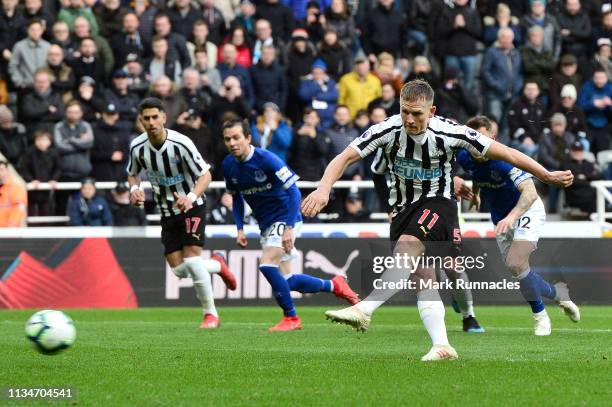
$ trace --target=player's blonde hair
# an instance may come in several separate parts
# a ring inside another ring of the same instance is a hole
[[[404,84],[401,90],[400,96],[401,100],[410,102],[419,101],[425,101],[429,103],[433,103],[434,97],[434,92],[432,88],[427,81],[420,79],[415,79]]]

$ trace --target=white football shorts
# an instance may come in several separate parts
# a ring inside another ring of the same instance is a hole
[[[269,246],[283,248],[282,242],[282,238],[285,228],[285,222],[275,222],[262,232],[260,242],[262,248]],[[284,253],[281,258],[281,262],[293,260],[297,255],[297,250],[294,245],[291,253]],[[301,229],[302,221],[296,222],[293,231],[293,244]]]

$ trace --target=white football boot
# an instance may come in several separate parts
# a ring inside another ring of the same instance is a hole
[[[453,360],[458,360],[458,355],[456,351],[452,346],[448,345],[433,345],[429,352],[421,358],[421,361],[430,361]]]
[[[346,324],[352,327],[358,331],[365,332],[369,327],[372,318],[354,306],[351,306],[340,310],[330,310],[325,312],[326,318],[338,323]]]
[[[559,306],[568,317],[575,323],[580,321],[580,311],[578,306],[570,299],[569,294],[569,290],[565,282],[558,282],[554,284],[557,293],[556,300]]]
[[[533,315],[535,323],[534,330],[534,334],[537,336],[549,336],[551,333],[551,321],[549,317],[546,313],[543,313],[538,315]]]

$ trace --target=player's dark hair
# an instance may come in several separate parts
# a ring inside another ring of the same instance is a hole
[[[222,132],[229,128],[232,128],[236,126],[240,126],[242,129],[244,136],[247,137],[251,136],[250,128],[248,120],[240,118],[233,118],[224,122],[222,128]]]
[[[467,126],[475,130],[479,129],[480,128],[484,128],[488,131],[491,132],[493,128],[493,125],[491,120],[487,117],[483,115],[479,115],[481,116],[476,116],[469,119],[466,123]]]
[[[165,112],[162,102],[159,98],[154,97],[150,97],[145,99],[140,103],[140,104],[138,108],[139,114],[143,114],[142,113],[145,109],[149,109],[156,108],[160,111]]]
[[[415,79],[404,84],[401,90],[400,96],[402,100],[411,102],[420,101],[425,101],[433,104],[434,96],[434,91],[428,82],[422,79]]]

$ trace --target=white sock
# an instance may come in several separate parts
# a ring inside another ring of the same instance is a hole
[[[189,276],[188,268],[185,262],[184,262],[179,265],[179,266],[172,268],[173,273],[179,278],[185,278]]]
[[[533,313],[533,316],[547,316],[547,312],[546,309],[543,309],[543,310],[537,313]]]
[[[366,299],[362,301],[355,305],[355,307],[364,313],[368,315],[372,315],[375,310],[383,304],[384,304],[384,301],[378,301],[368,300]]]
[[[203,264],[206,270],[210,273],[219,273],[221,269],[221,265],[217,260],[211,259],[203,259]]]
[[[202,258],[198,256],[191,257],[185,258],[184,261],[188,268],[192,277],[195,291],[197,297],[200,301],[202,305],[204,314],[211,314],[218,317],[218,314],[215,306],[210,274],[206,269]]]
[[[433,345],[449,345],[444,319],[445,315],[445,309],[441,300],[442,299],[433,300],[436,296],[439,298],[438,290],[424,290],[417,293],[417,305],[420,316],[432,341]]]

